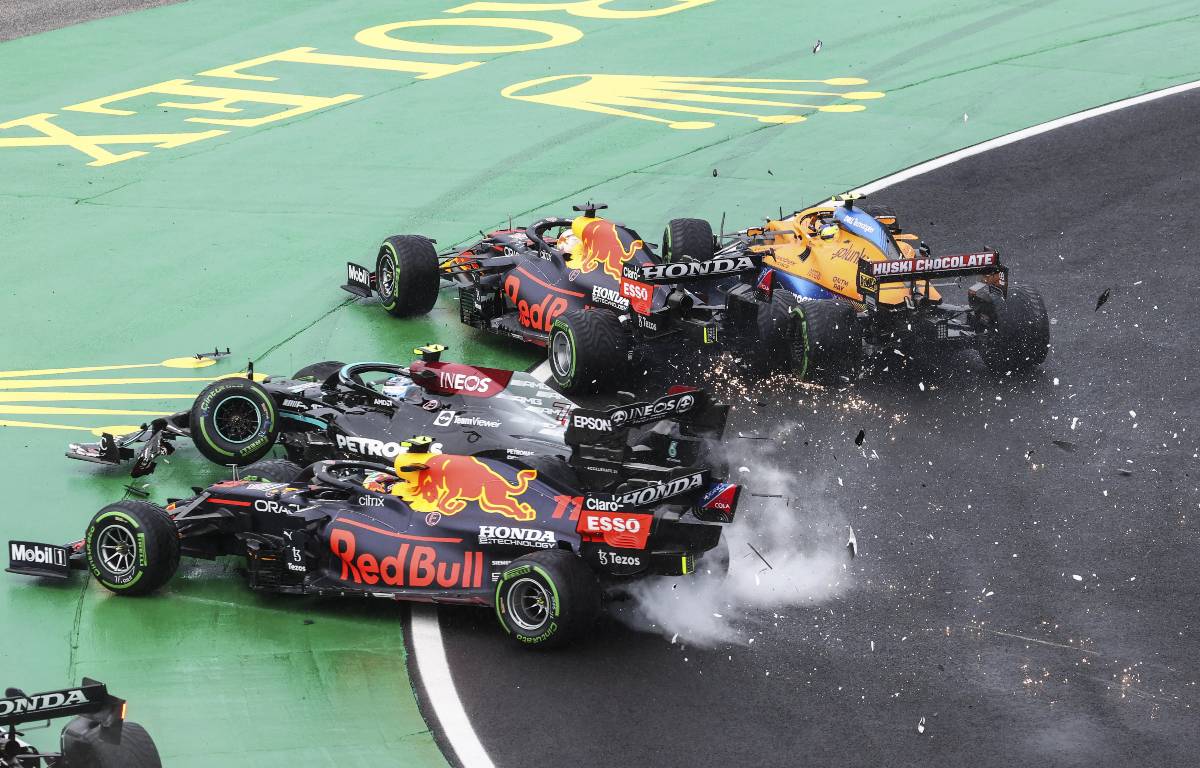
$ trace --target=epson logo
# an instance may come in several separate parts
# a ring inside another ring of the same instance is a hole
[[[747,255],[737,257],[720,257],[702,261],[695,261],[645,265],[641,266],[641,278],[646,281],[678,280],[728,274],[757,269],[753,260]]]
[[[337,435],[336,440],[338,448],[348,452],[366,456],[374,456],[392,459],[399,455],[402,449],[399,443],[393,442],[386,442],[375,439]]]
[[[348,281],[352,283],[357,283],[369,285],[370,281],[370,274],[368,270],[355,264],[347,264],[348,276]]]
[[[52,565],[63,567],[67,566],[67,559],[65,551],[57,547],[11,542],[10,547],[10,559],[15,562],[44,565]]]
[[[695,473],[668,482],[656,484],[617,495],[616,500],[623,505],[638,506],[645,506],[653,504],[664,499],[679,495],[699,487],[703,484],[703,473]]]
[[[453,372],[438,371],[438,377],[439,385],[444,389],[466,392],[486,393],[493,381],[489,378],[477,375]]]
[[[573,426],[578,429],[586,429],[596,431],[609,432],[613,432],[613,423],[606,419],[591,416],[577,415],[573,415],[572,420]]]
[[[553,531],[515,527],[484,525],[480,526],[478,540],[480,544],[505,545],[518,545],[542,548],[553,548],[558,545]]]
[[[29,713],[39,713],[87,703],[88,699],[82,690],[75,689],[68,691],[40,694],[29,696],[4,699],[0,699],[0,717]]]

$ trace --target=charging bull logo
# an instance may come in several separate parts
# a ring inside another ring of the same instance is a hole
[[[581,237],[580,271],[585,274],[601,269],[615,281],[621,281],[621,267],[624,262],[630,260],[639,252],[644,250],[644,242],[640,240],[632,240],[627,248],[622,242],[615,224],[605,220],[592,220],[584,226]]]
[[[530,505],[519,500],[537,476],[536,470],[519,470],[515,482],[511,482],[482,461],[473,457],[444,454],[401,454],[396,461],[396,472],[401,481],[392,486],[392,494],[401,497],[415,512],[454,515],[466,508],[468,502],[477,502],[484,511],[499,514],[521,522],[534,521],[537,511]],[[422,469],[405,469],[420,464]]]

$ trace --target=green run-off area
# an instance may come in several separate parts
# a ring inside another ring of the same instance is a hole
[[[572,202],[595,199],[653,241],[672,216],[698,216],[740,227],[955,149],[1085,108],[1200,77],[1200,18],[1193,3],[872,3],[838,7],[748,0],[408,3],[196,0],[0,44],[0,359],[0,480],[6,489],[0,537],[54,541],[77,538],[95,509],[121,496],[128,476],[63,459],[64,443],[183,407],[211,377],[236,372],[253,359],[259,372],[286,374],[317,360],[406,359],[415,343],[446,342],[452,359],[525,367],[539,360],[538,352],[459,330],[454,297],[446,293],[430,317],[402,323],[339,292],[347,259],[369,264],[384,235],[415,231],[449,244],[501,223],[569,213]],[[266,598],[247,593],[232,562],[186,564],[166,591],[146,599],[116,599],[83,577],[49,586],[10,576],[0,580],[0,684],[53,689],[86,674],[106,681],[131,703],[131,718],[146,723],[173,766],[430,764],[442,760],[411,695],[396,605]],[[152,477],[148,490],[156,502],[223,475],[186,447]],[[218,346],[234,353],[214,366],[184,369],[160,363]]]

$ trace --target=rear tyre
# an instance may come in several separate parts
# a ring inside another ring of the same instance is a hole
[[[87,527],[84,542],[85,555],[91,572],[104,587],[117,594],[130,595],[145,595],[158,589],[169,581],[177,569],[180,557],[178,532],[174,522],[162,508],[145,501],[120,501],[105,507],[97,513]]]
[[[1023,373],[1041,364],[1047,356],[1049,344],[1049,322],[1043,299],[1036,289],[1023,286],[1011,286],[1007,298],[997,296],[980,310],[989,323],[980,346],[980,352],[986,366],[993,374],[1004,375],[1010,372]]]
[[[792,313],[800,302],[789,290],[774,290],[768,303],[757,303],[757,337],[748,345],[747,358],[752,372],[758,375],[768,375],[775,372],[789,369],[791,349],[790,336],[793,332],[794,322]]]
[[[275,483],[289,483],[295,480],[304,469],[298,464],[285,459],[269,459],[257,462],[247,467],[241,474],[241,479]]]
[[[241,377],[219,380],[205,388],[196,399],[190,412],[190,430],[192,439],[200,453],[212,462],[223,465],[247,465],[261,459],[271,450],[279,434],[279,419],[273,398],[260,384]]]
[[[74,768],[161,768],[162,764],[157,748],[147,731],[137,723],[127,721],[122,725],[120,741],[116,745],[100,739],[100,727],[96,722],[84,717],[77,717],[70,722],[62,733],[62,752],[65,758],[64,765]]]
[[[619,381],[628,366],[631,339],[614,313],[602,310],[574,310],[559,316],[552,324],[547,345],[548,360],[555,383],[564,393],[597,392]]]
[[[803,380],[833,382],[843,377],[854,378],[860,369],[862,360],[862,341],[853,306],[838,300],[820,299],[800,303],[793,313],[794,327],[789,339],[791,346],[790,358],[793,369]]]
[[[664,262],[678,261],[681,256],[687,256],[698,261],[705,261],[711,259],[714,253],[714,241],[711,226],[706,220],[687,218],[680,218],[670,220],[663,234],[662,257]]]
[[[432,243],[423,237],[408,235],[398,235],[387,238],[381,246],[377,256],[376,267],[377,289],[383,308],[396,317],[410,317],[428,313],[433,307],[437,299],[440,279],[437,255]]]
[[[291,378],[298,381],[312,381],[318,383],[322,383],[335,374],[345,366],[345,363],[338,361],[325,361],[306,366],[298,370]]]
[[[502,573],[496,586],[494,604],[501,627],[511,638],[528,647],[548,648],[561,646],[575,639],[591,627],[600,611],[601,590],[595,574],[580,557],[566,550],[554,549],[530,553],[517,559]]]

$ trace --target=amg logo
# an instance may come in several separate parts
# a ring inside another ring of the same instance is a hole
[[[370,274],[368,270],[358,265],[348,262],[347,267],[348,282],[366,285],[370,285]]]
[[[643,265],[641,269],[641,277],[642,281],[659,282],[666,280],[680,280],[738,273],[757,269],[753,260],[748,256],[720,257],[702,261],[680,262],[676,263]]]
[[[17,563],[48,565],[63,567],[67,566],[66,552],[62,549],[54,546],[30,544],[20,542],[10,542],[10,558],[12,562]]]
[[[512,526],[496,526],[486,525],[480,526],[478,540],[480,544],[529,546],[539,548],[553,548],[558,545],[553,531],[530,529]]]
[[[282,403],[283,408],[290,408],[296,410],[307,410],[308,406],[302,401],[294,399],[285,399]]]
[[[87,699],[83,691],[79,689],[41,694],[23,697],[0,699],[0,717],[30,713],[39,713],[87,703]]]
[[[617,495],[616,500],[619,504],[635,506],[647,506],[668,498],[693,490],[703,485],[703,473],[695,473],[669,481],[656,484]]]

